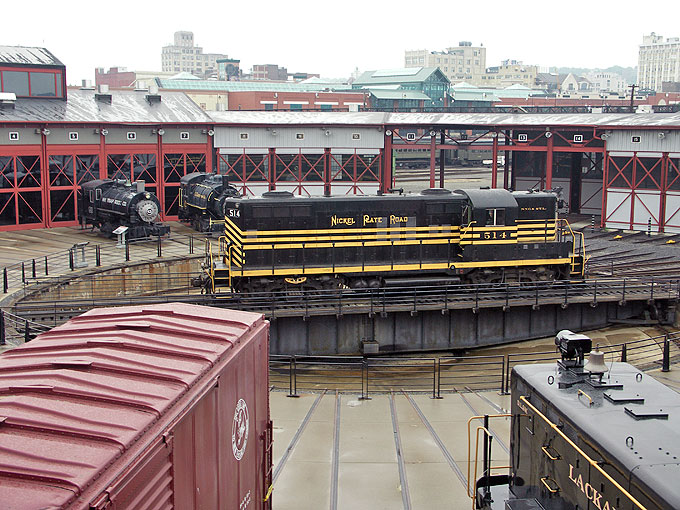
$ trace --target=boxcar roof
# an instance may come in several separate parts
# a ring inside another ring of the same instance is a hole
[[[0,479],[0,500],[10,508],[25,508],[28,500],[32,508],[59,508],[77,498],[113,461],[124,453],[185,394],[213,369],[217,363],[227,358],[248,332],[264,322],[263,315],[177,303],[92,310],[0,356],[0,448],[3,458]]]

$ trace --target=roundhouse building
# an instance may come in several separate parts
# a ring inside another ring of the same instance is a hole
[[[34,98],[19,99],[9,92],[0,98],[0,226],[1,230],[73,225],[77,224],[77,194],[81,183],[94,179],[107,178],[145,181],[147,188],[157,194],[162,205],[164,217],[176,216],[179,180],[186,173],[212,168],[211,142],[208,131],[212,125],[211,119],[183,93],[151,94],[147,91],[132,91],[109,93],[90,90],[70,90],[66,100]]]

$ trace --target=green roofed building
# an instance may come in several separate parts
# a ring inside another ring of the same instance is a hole
[[[369,71],[365,72],[353,82],[352,88],[370,91],[371,97],[371,104],[373,108],[389,110],[405,110],[413,108],[423,109],[444,107],[449,105],[449,93],[450,81],[438,68],[415,67],[410,68]]]

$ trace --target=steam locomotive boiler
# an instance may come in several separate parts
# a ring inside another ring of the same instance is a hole
[[[182,177],[180,181],[179,204],[179,219],[191,224],[193,228],[201,232],[224,232],[226,211],[225,206],[228,199],[240,197],[241,193],[234,187],[228,184],[227,176],[201,172],[195,172]]]
[[[158,198],[152,193],[145,190],[143,181],[132,183],[122,180],[103,179],[86,182],[81,185],[81,194],[79,198],[79,218],[82,225],[90,224],[100,229],[102,233],[109,235],[120,226],[128,227],[128,239],[137,239],[165,235],[169,233],[171,227],[155,221],[159,215],[160,205]]]

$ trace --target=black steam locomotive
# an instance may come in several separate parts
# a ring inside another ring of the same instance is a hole
[[[102,233],[110,235],[119,227],[128,227],[127,239],[138,239],[153,236],[162,236],[168,234],[170,230],[169,226],[155,222],[158,216],[160,208],[159,200],[153,193],[144,190],[144,182],[131,183],[123,180],[103,179],[105,180],[93,180],[82,184],[79,199],[79,216],[81,225],[92,225],[99,228]]]
[[[241,196],[240,192],[234,187],[228,184],[227,176],[200,172],[195,172],[182,177],[180,181],[179,198],[179,220],[189,222],[193,228],[201,232],[224,232],[225,203],[228,199]]]
[[[543,281],[582,276],[584,261],[582,238],[573,233],[566,222],[557,219],[558,196],[551,192],[511,192],[501,189],[458,190],[430,189],[418,194],[369,196],[295,197],[290,192],[268,192],[257,198],[229,198],[222,202],[225,218],[225,234],[214,251],[210,246],[201,283],[211,292],[220,287],[249,292],[300,289],[372,288],[418,284],[457,282],[481,283]]]
[[[556,366],[544,364],[517,366],[513,369],[511,381],[512,407],[510,462],[510,475],[494,474],[489,470],[476,482],[476,509],[525,509],[669,510],[680,508],[680,492],[676,485],[680,479],[680,395],[627,363],[604,363],[604,353],[592,352],[587,364],[583,365],[583,355],[591,350],[591,338],[562,330],[557,338],[563,358]],[[507,485],[494,484],[507,480]]]

